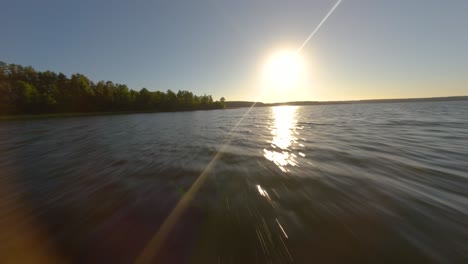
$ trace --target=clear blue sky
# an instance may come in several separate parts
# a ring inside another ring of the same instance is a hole
[[[294,100],[331,100],[468,95],[468,0],[344,0],[302,51],[302,56],[307,63],[310,82],[299,90],[282,91],[270,97],[258,92],[260,69],[270,55],[277,50],[298,48],[334,4],[335,0],[298,1],[252,0],[221,1],[211,0],[188,1],[164,0],[66,1],[62,0],[17,0],[2,2],[0,10],[0,61],[32,66],[39,70],[50,70],[67,74],[80,72],[95,80],[113,80],[138,90],[146,86],[149,90],[186,89],[198,94],[211,94],[216,98],[224,96],[229,100],[289,101]]]

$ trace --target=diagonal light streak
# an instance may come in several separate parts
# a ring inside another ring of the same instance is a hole
[[[342,1],[343,0],[338,0],[335,4],[331,9],[321,21],[318,25],[307,38],[300,47],[297,51],[298,54],[315,34],[320,28],[323,24],[334,11]]]
[[[159,229],[146,245],[134,263],[141,264],[152,263],[154,259],[158,254],[167,238],[178,221],[188,207],[195,196],[200,189],[207,178],[211,170],[216,162],[222,155],[227,146],[232,142],[232,134],[234,131],[256,104],[256,101],[246,112],[236,124],[229,133],[226,140],[213,158],[194,182],[187,191],[181,198],[177,204],[164,221]],[[338,0],[331,9],[302,44],[296,52],[299,53],[320,28],[323,24],[343,0]]]
[[[227,146],[232,142],[232,134],[234,131],[243,120],[256,104],[258,102],[254,102],[250,108],[245,113],[236,124],[229,133],[224,143],[213,158],[193,183],[164,221],[156,233],[146,245],[134,263],[139,264],[153,263],[155,257],[157,256],[168,236],[171,232],[175,225],[188,207],[195,196],[207,178],[211,170],[216,162],[222,155]]]

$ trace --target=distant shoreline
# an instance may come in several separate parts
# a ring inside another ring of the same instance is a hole
[[[153,91],[143,88],[139,91],[130,89],[124,84],[113,83],[112,81],[100,81],[96,83],[82,74],[73,74],[69,77],[62,73],[57,73],[49,71],[37,71],[30,66],[25,67],[15,64],[8,64],[0,61],[0,114],[3,119],[26,119],[48,117],[61,117],[117,113],[175,111],[207,110],[212,109],[225,109],[223,96],[219,101],[213,100],[212,95],[198,95],[186,90],[173,91],[169,89],[167,92]]]
[[[358,100],[336,101],[299,101],[276,103],[267,103],[247,101],[225,101],[227,109],[231,109],[247,107],[251,107],[252,105],[255,107],[267,107],[271,106],[292,105],[298,106],[309,105],[325,105],[348,104],[376,103],[390,103],[413,102],[429,102],[452,101],[468,101],[468,96],[451,96],[447,97],[440,97],[418,98],[410,98],[388,99],[374,99]]]
[[[376,103],[391,103],[414,102],[431,102],[454,101],[468,101],[468,96],[451,96],[449,97],[414,98],[392,99],[375,99],[361,100],[339,101],[298,101],[278,103],[268,103],[245,101],[226,101],[226,109],[233,109],[250,107],[255,103],[254,107],[266,107],[288,105],[294,106],[317,105],[328,105],[351,104]],[[30,120],[41,119],[66,118],[71,117],[99,116],[112,115],[138,114],[147,113],[157,113],[180,112],[202,111],[215,110],[220,110],[218,109],[207,109],[205,110],[196,110],[174,111],[124,111],[102,112],[78,112],[60,113],[38,114],[2,115],[0,115],[0,121]]]
[[[57,113],[31,114],[4,115],[0,115],[0,121],[9,121],[30,120],[53,119],[58,118],[83,117],[94,116],[119,115],[136,114],[166,113],[185,112],[201,111],[218,110],[221,109],[198,109],[194,110],[189,110],[167,111],[126,111],[92,112],[79,112]]]

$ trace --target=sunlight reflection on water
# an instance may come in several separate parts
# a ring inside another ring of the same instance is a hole
[[[297,117],[297,106],[280,106],[272,108],[271,113],[273,115],[274,121],[273,125],[270,129],[273,136],[271,143],[272,150],[264,149],[264,157],[274,163],[284,172],[288,172],[287,166],[298,166],[297,157],[292,151],[294,144],[297,144],[297,137],[293,136],[300,134],[296,131]],[[306,156],[302,153],[298,153],[302,156]]]
[[[449,102],[260,107],[252,108],[242,121],[246,109],[124,115],[0,122],[0,215],[0,249],[8,256],[31,258],[42,254],[42,249],[52,257],[60,257],[71,263],[132,263],[135,257],[143,248],[224,143],[228,132],[239,122],[232,135],[231,142],[214,165],[209,177],[177,223],[157,263],[359,263],[363,262],[420,263],[467,263],[468,220],[468,166],[468,102]],[[20,260],[11,263],[28,263]]]

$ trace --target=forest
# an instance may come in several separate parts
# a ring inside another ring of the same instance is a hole
[[[191,92],[183,90],[176,92],[167,89],[167,92],[153,91],[143,88],[139,91],[131,90],[124,84],[113,83],[112,81],[100,81],[95,83],[83,74],[75,73],[69,79],[65,74],[48,71],[37,71],[32,67],[6,63],[0,61],[0,115],[35,114],[60,113],[91,112],[148,111],[182,111],[197,110],[220,109],[225,108],[224,97],[215,102],[211,95],[196,96]]]

